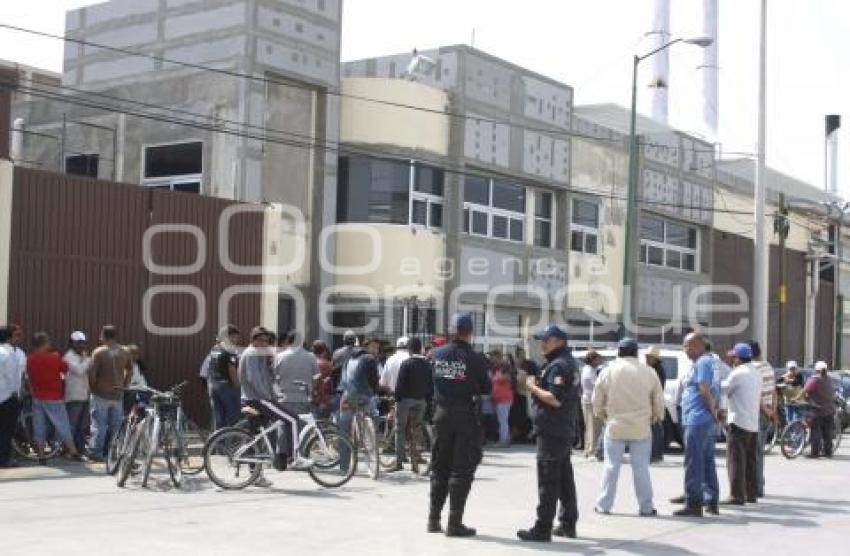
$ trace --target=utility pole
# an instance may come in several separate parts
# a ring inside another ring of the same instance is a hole
[[[769,246],[765,237],[765,205],[766,201],[765,166],[765,156],[766,78],[766,23],[767,1],[761,0],[760,29],[758,117],[758,140],[754,203],[754,223],[753,300],[753,337],[760,345],[763,353],[768,353],[767,339],[768,279]]]
[[[785,359],[784,347],[785,343],[784,333],[785,331],[784,324],[786,320],[787,288],[787,265],[786,242],[790,229],[790,224],[788,214],[788,207],[784,193],[780,193],[778,212],[774,220],[774,232],[778,234],[779,238],[779,284],[778,293],[779,315],[777,323],[778,333],[777,355],[780,365]]]

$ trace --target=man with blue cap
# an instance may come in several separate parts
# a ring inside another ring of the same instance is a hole
[[[728,395],[727,469],[730,486],[730,497],[721,504],[744,505],[746,501],[754,504],[757,500],[757,460],[759,421],[762,393],[762,376],[752,363],[753,353],[751,346],[746,343],[738,343],[733,348],[732,352],[734,368],[721,386],[723,392]]]
[[[428,532],[441,532],[441,512],[448,496],[450,507],[446,535],[452,537],[467,537],[476,535],[475,529],[464,526],[462,522],[465,505],[477,467],[481,460],[480,429],[475,403],[478,397],[490,392],[491,385],[488,375],[488,362],[484,355],[473,350],[471,343],[473,332],[473,320],[469,313],[459,313],[452,318],[454,338],[450,343],[433,351],[434,401],[436,406],[433,418],[435,436],[432,457],[430,508],[427,527]]]
[[[572,445],[575,439],[577,414],[580,404],[580,375],[575,361],[567,344],[567,333],[557,325],[551,323],[533,337],[539,341],[547,363],[540,372],[539,377],[527,377],[527,387],[534,400],[534,423],[537,436],[537,466],[539,503],[537,509],[537,520],[532,528],[517,531],[517,536],[524,541],[549,542],[552,535],[575,538],[578,515],[574,476],[570,457]],[[559,500],[562,505],[558,517],[560,524],[553,532],[552,527]]]

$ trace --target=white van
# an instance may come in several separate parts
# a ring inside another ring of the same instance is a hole
[[[679,422],[679,415],[678,406],[681,400],[682,381],[692,367],[692,362],[681,349],[659,349],[666,378],[664,390],[665,408],[665,420],[664,424],[665,440],[665,448],[673,442],[683,446],[682,431]],[[616,358],[617,351],[614,347],[610,349],[595,349],[606,363]],[[584,357],[589,350],[585,348],[572,350],[573,355],[580,369],[584,366]],[[732,370],[715,355],[720,371],[720,379],[724,381]],[[647,348],[639,349],[639,360],[645,362],[644,358]],[[725,409],[726,401],[725,396],[721,401],[721,407]]]

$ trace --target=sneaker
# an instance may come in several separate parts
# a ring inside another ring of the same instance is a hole
[[[314,462],[311,460],[302,456],[297,456],[293,461],[291,465],[290,469],[294,471],[306,471],[314,466]]]
[[[601,508],[598,506],[594,506],[593,510],[594,510],[595,513],[603,515],[610,515],[610,510],[605,510]]]

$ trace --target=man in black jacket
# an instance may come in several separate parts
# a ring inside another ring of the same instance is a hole
[[[664,420],[651,425],[652,442],[651,463],[658,463],[663,461],[664,447]],[[666,375],[659,349],[654,346],[650,346],[645,355],[645,360],[647,365],[654,369],[659,380],[663,393],[666,381]]]
[[[573,469],[570,459],[571,447],[575,438],[577,413],[580,405],[580,376],[575,361],[567,344],[567,334],[558,325],[550,324],[540,333],[533,336],[540,341],[547,363],[538,377],[528,377],[527,387],[534,398],[535,417],[534,421],[537,434],[537,468],[539,501],[536,522],[530,529],[517,531],[517,536],[524,541],[549,542],[552,534],[575,539],[578,514]],[[559,500],[562,505],[558,517],[560,524],[553,532],[552,527]]]
[[[411,338],[408,343],[410,357],[403,362],[400,367],[394,394],[396,403],[395,418],[395,437],[396,461],[395,465],[389,472],[402,470],[405,458],[406,433],[409,427],[417,437],[421,432],[421,424],[429,402],[433,396],[433,380],[431,362],[421,354],[422,344],[420,338]]]
[[[433,352],[434,399],[436,406],[434,420],[435,439],[432,454],[430,508],[427,528],[429,532],[442,532],[440,521],[445,500],[449,496],[450,508],[446,535],[452,537],[468,537],[476,534],[475,529],[463,526],[462,519],[466,502],[477,467],[481,460],[480,429],[475,403],[477,398],[490,392],[491,386],[488,376],[488,361],[482,354],[474,351],[471,345],[473,322],[469,313],[460,313],[453,318],[454,340]]]

